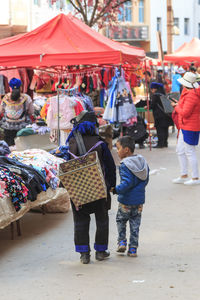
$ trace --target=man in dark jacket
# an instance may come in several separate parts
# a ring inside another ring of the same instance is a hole
[[[93,151],[97,151],[103,173],[105,176],[105,180],[108,192],[106,199],[101,199],[84,205],[77,210],[72,201],[71,203],[73,212],[74,224],[74,238],[76,251],[81,253],[80,259],[83,264],[88,264],[90,261],[89,228],[90,222],[90,214],[94,213],[96,220],[96,234],[94,247],[96,251],[96,259],[100,261],[109,256],[108,247],[109,220],[108,215],[108,209],[110,209],[111,199],[109,192],[111,188],[115,186],[116,182],[116,169],[114,161],[106,143],[103,143]],[[80,155],[80,150],[79,141],[77,141],[77,133],[81,134],[86,151],[88,151],[98,142],[102,140],[96,132],[97,119],[93,112],[86,112],[84,111],[76,118],[73,130],[68,139],[70,152],[78,156]]]
[[[151,108],[153,112],[154,119],[154,123],[156,128],[158,140],[158,143],[155,148],[159,148],[168,147],[168,128],[173,125],[173,122],[171,116],[166,114],[164,111],[162,103],[160,97],[161,96],[165,94],[163,84],[155,82],[154,81],[151,85],[152,96],[151,99]]]

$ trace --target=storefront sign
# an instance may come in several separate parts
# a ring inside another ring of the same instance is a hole
[[[119,41],[127,41],[144,40],[148,40],[148,26],[124,26],[118,25],[120,26],[107,27],[106,30],[106,36],[109,38]]]

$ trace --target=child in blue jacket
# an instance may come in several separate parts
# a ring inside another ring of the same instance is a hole
[[[118,247],[117,252],[121,253],[125,252],[127,247],[126,230],[126,224],[129,220],[130,228],[130,236],[129,247],[127,255],[133,257],[137,256],[137,252],[139,235],[139,229],[141,221],[141,216],[143,204],[145,203],[145,188],[148,182],[149,178],[149,168],[146,161],[143,156],[139,155],[134,155],[135,144],[133,138],[129,136],[124,136],[119,139],[116,144],[118,152],[120,159],[122,159],[119,170],[120,174],[121,182],[112,190],[114,194],[118,194],[118,199],[119,205],[117,214],[116,219],[118,231]]]

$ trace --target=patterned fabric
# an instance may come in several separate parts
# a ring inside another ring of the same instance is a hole
[[[64,163],[60,165],[59,177],[70,196],[71,201],[72,200],[76,207],[78,207],[84,204],[92,202],[99,199],[106,198],[107,196],[107,191],[102,171],[100,163],[98,157],[97,152],[93,152],[84,157],[79,157],[78,159],[74,159]]]
[[[11,172],[8,168],[4,168],[0,167],[0,184],[1,192],[6,195],[11,197],[11,200],[14,206],[16,211],[19,211],[22,203],[26,203],[28,199],[28,190],[25,185],[24,181],[17,175]]]
[[[31,123],[30,119],[28,115],[33,113],[33,107],[31,97],[25,94],[21,94],[20,99],[20,100],[15,103],[11,102],[10,99],[11,94],[9,93],[4,96],[4,97],[2,101],[2,105],[4,113],[4,115],[1,121],[1,126],[3,129],[14,130],[19,130],[25,127],[29,124]]]
[[[59,179],[57,178],[59,166],[59,164],[64,162],[64,160],[60,158],[58,158],[50,154],[46,151],[39,149],[28,149],[30,150],[20,151],[21,152],[14,151],[8,156],[19,161],[24,164],[33,166],[36,170],[43,174],[46,178],[46,180],[53,189],[56,189],[59,185]]]

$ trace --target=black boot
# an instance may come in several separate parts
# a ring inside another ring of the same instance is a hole
[[[90,260],[90,252],[81,252],[80,260],[82,264],[89,264]]]
[[[104,260],[104,259],[109,257],[110,256],[110,252],[108,251],[96,251],[96,255],[95,256],[96,260],[100,261]]]

